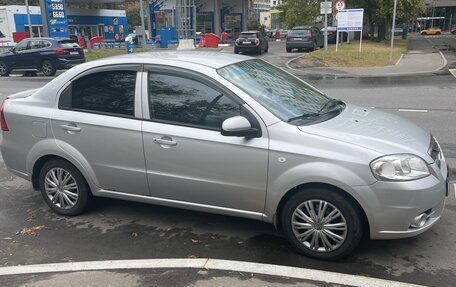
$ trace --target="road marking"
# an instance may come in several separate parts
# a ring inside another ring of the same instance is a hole
[[[427,113],[428,111],[428,110],[412,109],[398,109],[398,111],[403,112],[412,112]]]
[[[456,69],[449,69],[449,71],[456,79]]]
[[[27,265],[4,267],[0,267],[0,275],[10,275],[29,274],[69,272],[84,271],[132,269],[152,269],[156,268],[161,269],[187,268],[200,269],[232,271],[260,274],[299,279],[323,282],[327,283],[363,287],[367,286],[374,287],[422,287],[424,286],[368,277],[309,269],[277,265],[225,260],[202,258],[196,259],[150,259],[128,260],[93,261]]]

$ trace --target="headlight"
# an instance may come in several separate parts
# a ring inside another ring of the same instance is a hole
[[[399,154],[393,155],[384,156],[375,160],[371,162],[370,166],[373,173],[376,178],[380,180],[399,181],[405,181],[419,179],[430,175],[430,172],[428,166],[424,160],[417,156],[410,154]]]

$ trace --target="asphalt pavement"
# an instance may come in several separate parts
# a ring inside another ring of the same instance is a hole
[[[359,248],[348,258],[335,262],[325,262],[303,257],[292,250],[285,239],[270,225],[255,221],[110,199],[97,199],[92,209],[87,213],[77,217],[63,217],[51,212],[38,193],[33,191],[29,183],[10,174],[0,160],[0,266],[6,267],[28,265],[20,270],[32,270],[30,264],[78,263],[77,268],[56,270],[56,266],[40,266],[45,273],[7,273],[13,271],[0,268],[0,286],[61,286],[62,281],[71,286],[99,286],[100,282],[107,286],[328,286],[375,286],[372,282],[336,281],[345,276],[340,274],[354,275],[355,280],[374,278],[431,286],[454,286],[456,249],[456,201],[454,193],[450,194],[441,221],[429,231],[415,238],[385,241],[364,240]],[[332,97],[343,99],[362,106],[376,107],[411,119],[430,131],[438,138],[453,168],[456,157],[456,133],[453,125],[456,121],[456,79],[447,71],[443,70],[438,73],[427,75],[366,78],[351,75],[346,77],[303,73],[298,75]],[[94,268],[93,261],[150,259],[154,262],[165,258],[182,258],[193,260],[212,258],[237,261],[224,269],[210,268],[206,265],[174,268],[167,267],[149,268],[147,264],[125,269],[111,261]],[[22,77],[0,78],[0,98],[24,90],[43,86],[51,79],[39,76],[34,78]],[[273,42],[269,53],[257,56],[285,68],[286,62],[305,53],[286,53],[283,42]],[[263,266],[256,269],[241,269],[246,261],[273,265],[270,270],[279,270],[281,266],[303,268],[291,274],[273,272]],[[311,276],[313,270],[335,272],[320,276],[318,280]],[[390,281],[380,281],[381,286],[396,286]],[[445,51],[447,59],[452,57],[451,51]],[[77,262],[90,262],[84,265]]]

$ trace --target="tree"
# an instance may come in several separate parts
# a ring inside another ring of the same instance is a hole
[[[126,10],[126,14],[128,23],[130,27],[130,30],[133,30],[136,26],[140,26],[141,24],[140,9],[140,5],[139,3],[135,3],[130,5],[129,6]]]
[[[319,14],[319,6],[320,1],[312,0],[284,0],[282,5],[277,8],[283,12],[280,15],[281,19],[287,27],[291,28],[295,26],[313,24],[315,23],[316,18]]]

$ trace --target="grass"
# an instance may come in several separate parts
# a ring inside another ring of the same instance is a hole
[[[362,44],[362,50],[359,54],[359,41],[354,41],[348,44],[339,45],[338,52],[336,52],[335,45],[329,46],[327,51],[323,49],[321,49],[307,55],[300,59],[305,63],[299,63],[308,66],[346,67],[376,67],[389,65],[390,46],[390,42],[377,42],[366,40]],[[407,40],[403,40],[400,38],[395,38],[393,53],[393,64],[399,60],[401,54],[405,53],[407,49]]]
[[[127,54],[127,52],[126,48],[122,49],[117,48],[115,49],[94,49],[89,52],[85,52],[85,58],[87,62],[102,58],[104,58],[114,56]],[[145,48],[135,48],[134,51],[136,53],[151,51],[153,49]]]

